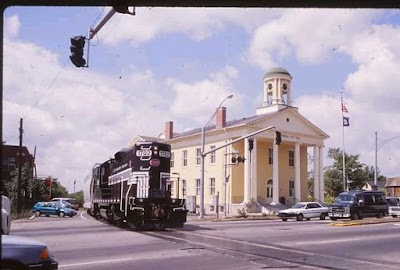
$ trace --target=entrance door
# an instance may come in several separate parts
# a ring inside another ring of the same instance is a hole
[[[272,179],[268,179],[270,180],[267,180],[266,189],[266,201],[267,203],[271,203],[273,200],[273,183]]]

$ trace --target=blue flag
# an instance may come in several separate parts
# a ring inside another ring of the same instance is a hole
[[[343,117],[343,126],[350,126],[349,117]]]

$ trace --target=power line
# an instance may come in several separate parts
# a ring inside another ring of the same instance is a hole
[[[64,69],[68,63],[69,61],[69,59],[67,59],[67,61],[65,63],[54,78],[53,79],[49,85],[44,92],[37,101],[22,118],[25,119],[27,118],[32,110],[37,107],[40,101],[42,100],[49,90],[53,85],[58,78],[61,73]]]

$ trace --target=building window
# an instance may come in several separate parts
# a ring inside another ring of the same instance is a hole
[[[269,165],[273,165],[273,148],[269,148],[268,151],[268,163]]]
[[[294,191],[294,181],[289,181],[289,197],[293,198],[295,196]]]
[[[267,183],[267,188],[266,192],[267,190],[266,194],[267,192],[266,197],[268,198],[272,198],[273,196],[273,182],[272,180],[268,180]]]
[[[200,148],[196,148],[196,165],[201,165],[201,150]]]
[[[211,164],[215,164],[216,162],[216,156],[215,151],[214,151],[210,153],[210,162]],[[212,150],[216,148],[215,144],[214,146],[213,144],[211,147],[210,145],[210,150]]]
[[[294,167],[294,151],[290,150],[289,151],[289,166]]]
[[[183,167],[187,167],[187,150],[183,150],[182,153],[182,165]]]
[[[174,166],[174,152],[171,152],[170,165],[171,168],[175,167]]]
[[[215,178],[210,178],[210,194],[211,196],[215,195]]]
[[[196,179],[196,196],[200,196],[200,179]]]
[[[14,171],[16,167],[15,166],[15,159],[16,161],[15,157],[10,157],[8,161],[8,170],[12,172],[13,171]]]
[[[186,195],[186,180],[182,180],[182,196],[185,197]]]
[[[211,212],[215,212],[215,206],[214,205],[210,205],[209,210]]]

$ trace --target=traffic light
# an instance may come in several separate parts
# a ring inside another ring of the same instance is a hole
[[[254,147],[254,140],[252,139],[248,139],[249,149],[249,151],[252,151]]]
[[[281,137],[281,132],[277,131],[276,132],[276,137],[275,141],[276,145],[280,145],[282,140]]]
[[[244,157],[236,156],[238,157],[233,157],[232,156],[231,161],[233,164],[244,163],[245,159]]]
[[[86,61],[83,57],[84,52],[83,52],[85,44],[85,37],[83,36],[76,36],[71,38],[71,44],[70,49],[71,53],[70,58],[71,62],[77,67],[83,67],[86,65]]]

